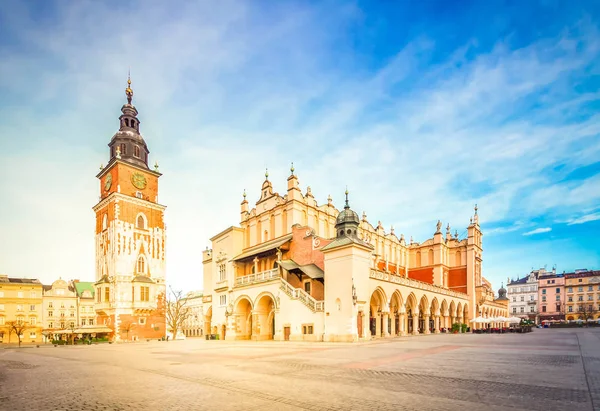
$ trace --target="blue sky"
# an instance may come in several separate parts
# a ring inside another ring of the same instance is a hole
[[[497,287],[507,278],[525,274],[532,268],[556,265],[558,271],[600,267],[600,196],[600,5],[596,2],[429,1],[425,2],[284,2],[256,1],[180,2],[176,8],[159,1],[129,2],[21,2],[8,0],[0,3],[0,162],[2,169],[0,215],[0,271],[13,276],[36,277],[47,283],[58,277],[94,279],[94,213],[100,183],[93,177],[108,158],[107,144],[117,128],[127,71],[131,65],[135,104],[140,112],[141,130],[162,173],[160,201],[168,206],[168,280],[178,289],[202,288],[201,252],[212,235],[238,222],[242,191],[257,199],[266,166],[276,191],[284,192],[291,160],[304,190],[308,184],[320,205],[331,195],[339,208],[347,184],[354,210],[367,213],[369,220],[421,242],[433,234],[438,218],[463,234],[477,202],[484,236],[484,274]]]

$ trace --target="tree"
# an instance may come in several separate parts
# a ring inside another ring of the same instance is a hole
[[[134,326],[136,324],[130,321],[129,322],[125,322],[121,324],[120,331],[126,333],[126,339],[129,340],[129,333],[132,329]]]
[[[9,340],[10,343],[10,335],[13,333],[17,334],[19,347],[21,346],[21,340],[23,333],[26,329],[31,328],[29,324],[29,323],[22,321],[10,321],[5,324],[8,326]]]
[[[167,325],[167,329],[171,330],[174,340],[176,337],[178,332],[182,327],[186,319],[191,315],[191,311],[189,307],[187,307],[187,299],[183,297],[183,291],[174,291],[171,287],[165,305],[165,314]]]
[[[593,318],[594,314],[595,314],[596,310],[594,310],[594,306],[592,304],[588,305],[584,304],[580,304],[578,308],[578,310],[579,318],[585,322],[587,327],[587,323],[588,319]]]

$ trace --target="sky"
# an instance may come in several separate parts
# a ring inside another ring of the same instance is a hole
[[[347,185],[353,210],[367,213],[369,221],[421,242],[433,235],[438,219],[463,235],[477,203],[483,235],[483,274],[497,289],[502,281],[527,274],[533,268],[556,266],[558,272],[600,267],[600,3],[593,1],[433,1],[421,2],[303,1],[234,1],[177,2],[177,8],[163,1],[102,2],[0,1],[0,272],[15,277],[32,277],[48,284],[58,278],[94,281],[94,212],[100,189],[95,174],[109,159],[108,143],[116,131],[129,68],[143,135],[150,149],[150,164],[160,164],[160,203],[167,205],[167,280],[175,289],[194,290],[202,289],[202,252],[216,233],[238,222],[244,188],[251,203],[258,199],[266,167],[275,190],[284,194],[292,160],[303,191],[309,186],[320,205],[330,196],[340,209]]]

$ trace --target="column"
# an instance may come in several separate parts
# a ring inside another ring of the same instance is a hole
[[[434,317],[435,331],[433,331],[437,334],[441,333],[440,332],[440,317],[441,316],[437,315]]]
[[[408,323],[407,325],[408,319],[406,313],[401,313],[400,316],[400,335],[404,336],[407,335]]]
[[[389,314],[388,312],[384,312],[383,314],[382,312],[382,326],[383,330],[382,335],[384,337],[389,337],[389,331],[388,326]]]
[[[375,316],[376,322],[375,320],[376,326],[375,333],[375,337],[380,337],[381,335],[381,313],[376,313]]]
[[[398,318],[398,314],[394,313],[392,314],[391,329],[391,334],[392,336],[396,336],[398,334],[398,330],[396,330],[396,318]]]
[[[418,314],[413,314],[412,319],[412,324],[413,328],[412,335],[417,335],[419,334],[418,327]]]
[[[458,324],[461,325],[462,323],[462,316],[458,316],[457,319]],[[460,332],[462,332],[462,326],[460,329]]]
[[[429,321],[430,320],[430,316],[429,314],[425,314],[423,315],[424,323],[424,334],[429,334],[431,333]]]

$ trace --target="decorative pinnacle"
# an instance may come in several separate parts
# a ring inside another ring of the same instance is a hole
[[[155,171],[159,172],[158,171],[159,165],[157,161],[156,160],[154,165]]]
[[[247,193],[246,195],[246,191],[244,188],[243,195],[244,201],[246,199]]]
[[[127,87],[125,91],[126,93],[128,104],[131,104],[133,95],[133,91],[131,88],[130,70],[129,68],[128,74]]]
[[[99,169],[101,170],[99,171],[103,170],[104,166],[101,162]]]
[[[475,215],[477,215],[478,209],[477,203],[476,205],[475,203],[474,212],[475,210]]]
[[[347,187],[346,185],[345,195],[346,199],[345,200],[345,207],[343,208],[348,209],[349,209],[349,207],[350,209],[348,196],[349,192]]]
[[[269,176],[268,172],[268,168],[267,167],[265,173],[265,177],[268,181],[268,176]]]
[[[292,177],[294,174],[295,169],[294,168],[294,164],[292,161],[290,170],[291,172]]]

